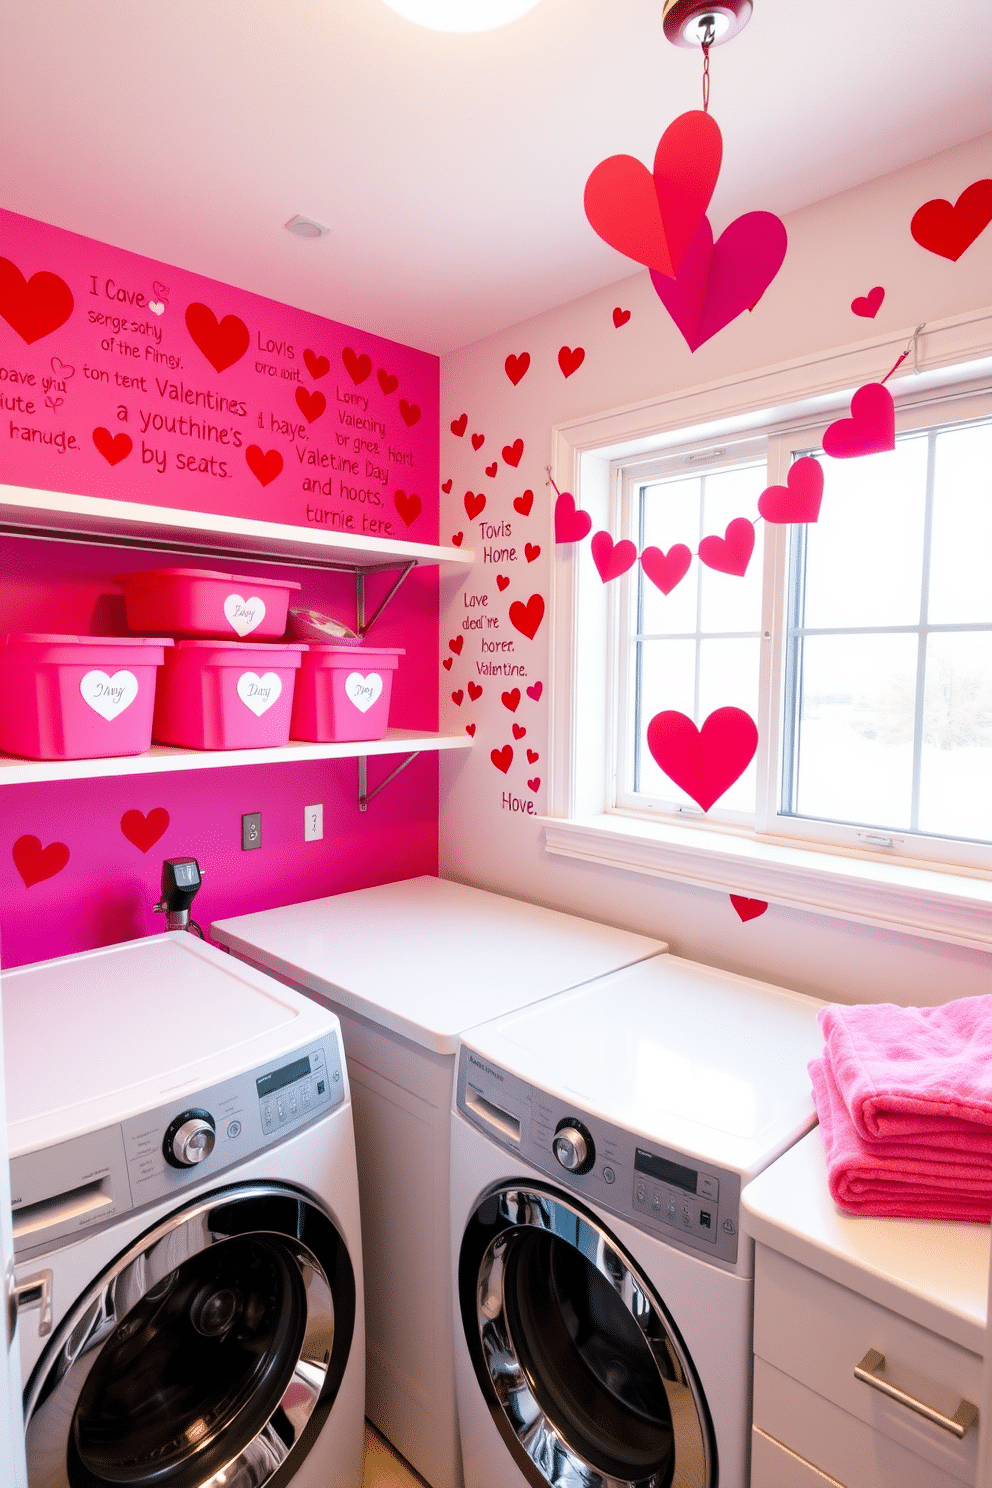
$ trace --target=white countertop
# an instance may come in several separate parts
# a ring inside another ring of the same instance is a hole
[[[829,1194],[822,1137],[818,1126],[749,1184],[742,1193],[742,1225],[752,1237],[805,1266],[980,1355],[984,1353],[991,1229],[983,1224],[854,1216],[839,1210]]]
[[[221,944],[298,987],[328,999],[436,1053],[454,1054],[461,1031],[668,949],[664,942],[450,881],[425,876],[215,922],[210,933]]]

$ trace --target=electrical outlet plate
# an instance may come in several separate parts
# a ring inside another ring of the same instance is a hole
[[[260,812],[242,814],[242,850],[252,850],[260,848],[262,844],[262,817]]]
[[[323,838],[323,804],[316,804],[304,808],[304,841],[315,841]]]

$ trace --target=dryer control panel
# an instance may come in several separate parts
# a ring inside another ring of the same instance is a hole
[[[741,1180],[736,1172],[708,1164],[612,1124],[580,1106],[533,1086],[463,1045],[459,1057],[456,1098],[458,1109],[481,1130],[561,1185],[643,1229],[725,1265],[737,1268]]]

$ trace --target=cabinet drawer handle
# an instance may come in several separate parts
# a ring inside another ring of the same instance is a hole
[[[875,1349],[869,1349],[863,1359],[854,1369],[855,1377],[890,1398],[902,1404],[958,1438],[963,1438],[969,1428],[978,1421],[978,1407],[963,1398],[954,1414],[950,1417],[903,1391],[893,1384],[879,1377],[877,1372],[884,1367],[886,1357]]]

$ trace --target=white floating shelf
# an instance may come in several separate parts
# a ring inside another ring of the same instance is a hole
[[[470,566],[475,558],[471,550],[312,528],[156,506],[127,501],[0,484],[0,530],[18,530],[30,535],[106,541],[130,546],[155,547],[201,554],[227,554],[233,557],[351,568],[399,567],[407,563]]]
[[[474,741],[467,735],[443,735],[421,731],[390,729],[382,740],[323,744],[292,741],[285,746],[250,749],[204,751],[153,745],[149,751],[139,755],[94,759],[35,761],[0,755],[0,786],[66,780],[249,766],[264,764],[394,755],[428,751],[469,749]]]

